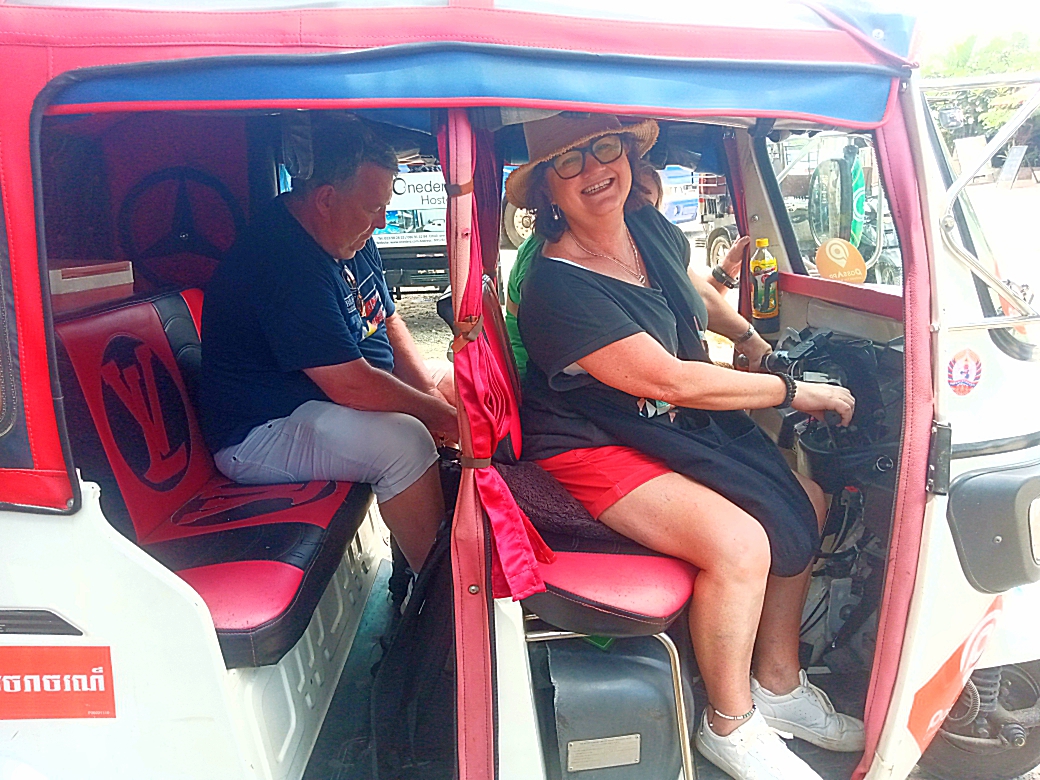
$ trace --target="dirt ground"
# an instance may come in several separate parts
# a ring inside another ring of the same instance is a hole
[[[404,319],[423,357],[427,359],[445,359],[452,337],[451,330],[443,320],[436,314],[436,303],[439,293],[426,291],[405,294],[401,300],[395,302],[398,311]]]

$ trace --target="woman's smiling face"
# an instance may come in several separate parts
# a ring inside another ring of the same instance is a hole
[[[567,217],[569,222],[581,222],[610,214],[623,209],[632,185],[631,167],[627,147],[620,157],[609,163],[602,163],[588,150],[584,156],[584,167],[576,177],[563,179],[551,164],[546,174],[546,180],[553,200]]]

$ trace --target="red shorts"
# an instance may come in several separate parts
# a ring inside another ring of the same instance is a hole
[[[646,455],[635,449],[621,446],[606,446],[591,448],[576,449],[536,462],[557,479],[588,511],[597,520],[602,512],[639,486],[658,476],[672,472],[664,462]]]

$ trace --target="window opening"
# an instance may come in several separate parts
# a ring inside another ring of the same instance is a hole
[[[827,131],[810,134],[792,134],[766,141],[767,154],[805,271],[808,275],[887,287],[902,287],[902,256],[899,240],[881,179],[874,139],[870,134]],[[855,265],[848,255],[859,253],[866,270],[843,279],[843,268]],[[834,250],[832,239],[840,239],[842,243]],[[825,265],[821,271],[820,262],[826,255]],[[800,273],[796,263],[792,263],[794,270]]]
[[[286,165],[280,163],[278,166],[278,190],[279,194],[291,191],[292,187],[292,178]]]
[[[1024,91],[1018,95],[1022,106],[979,151],[955,139],[956,123],[952,123],[942,92],[925,94],[927,128],[948,189],[948,208],[939,229],[946,248],[972,271],[984,319],[978,322],[952,323],[951,330],[988,329],[993,340],[1007,355],[1022,360],[1040,360],[1040,348],[1034,343],[1038,316],[1033,305],[1035,279],[1030,273],[1032,265],[1016,255],[1032,246],[1017,241],[1013,250],[1001,242],[1000,232],[1016,220],[1005,210],[994,210],[997,201],[1011,197],[1014,181],[1001,187],[1001,182],[982,181],[993,177],[994,171],[989,170],[992,158],[1004,144],[1014,144],[1017,132],[1032,132],[1030,117],[1040,105],[1039,89],[1030,95]],[[954,138],[956,149],[952,153],[940,126]],[[995,243],[988,240],[995,235]]]

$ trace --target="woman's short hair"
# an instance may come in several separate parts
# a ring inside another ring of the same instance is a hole
[[[310,145],[313,161],[312,175],[305,179],[294,178],[292,183],[294,192],[305,195],[327,184],[339,188],[349,184],[363,164],[369,163],[389,171],[398,172],[398,158],[391,145],[373,131],[365,121],[349,115],[318,115],[312,120]]]
[[[559,240],[569,227],[565,216],[559,209],[553,209],[552,196],[548,186],[547,175],[552,166],[552,161],[548,161],[537,166],[532,173],[528,199],[535,214],[534,233],[548,243],[553,243]],[[631,135],[622,133],[622,137],[626,154],[632,173],[633,184],[625,204],[627,210],[631,206],[640,206],[646,203],[646,197],[635,184],[641,160],[634,157],[632,152],[636,147],[635,139]]]

